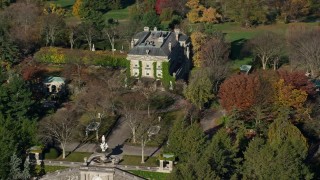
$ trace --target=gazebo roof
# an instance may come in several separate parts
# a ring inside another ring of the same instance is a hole
[[[64,78],[60,77],[48,76],[50,77],[48,77],[42,82],[46,83],[50,83],[54,82],[65,83],[65,82]]]

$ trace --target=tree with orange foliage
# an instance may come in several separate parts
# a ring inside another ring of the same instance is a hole
[[[225,109],[229,112],[234,109],[245,110],[246,110],[252,107],[256,101],[256,98],[259,90],[260,84],[259,78],[257,76],[253,75],[247,75],[242,74],[238,75],[234,75],[229,78],[226,80],[221,84],[218,96],[219,96],[221,105]]]
[[[200,22],[201,16],[200,17],[201,13],[200,12],[205,9],[201,4],[200,6],[200,0],[189,0],[186,5],[186,6],[190,8],[190,10],[188,14],[187,15],[188,20],[192,23]]]
[[[285,84],[287,85],[291,85],[292,86],[296,89],[304,91],[310,96],[315,95],[315,88],[314,84],[309,81],[308,77],[306,77],[304,72],[299,71],[291,72],[283,70],[279,71],[278,72],[278,73],[281,79],[283,79]]]
[[[72,13],[74,16],[79,17],[80,17],[80,13],[79,12],[81,7],[82,1],[83,0],[76,0],[73,6]]]
[[[301,118],[305,115],[309,116],[309,111],[308,109],[304,107],[304,103],[306,102],[308,94],[304,91],[303,90],[295,89],[294,86],[290,85],[286,85],[284,79],[280,79],[279,81],[275,83],[275,91],[276,89],[275,98],[275,103],[276,107],[280,107],[292,109],[296,111],[297,116],[297,120],[301,120]]]
[[[222,17],[215,8],[209,7],[211,8],[205,9],[204,9],[202,14],[201,21],[202,22],[217,23],[219,23],[221,21]]]
[[[195,67],[201,67],[201,53],[200,55],[201,48],[204,43],[206,39],[206,35],[203,33],[196,31],[191,34],[191,40],[193,48],[193,63]]]
[[[188,20],[192,23],[203,22],[218,23],[220,20],[222,16],[217,12],[217,10],[211,7],[209,8],[204,7],[201,3],[200,5],[200,0],[189,0],[186,5],[186,6],[190,8],[190,10],[188,14],[187,15]]]

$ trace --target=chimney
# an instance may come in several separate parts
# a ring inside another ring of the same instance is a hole
[[[157,31],[157,27],[154,27],[154,31]]]
[[[172,45],[171,40],[168,45],[169,51],[171,51],[172,47]]]
[[[180,29],[174,29],[175,34],[176,36],[176,40],[179,41],[179,39]]]
[[[150,28],[148,27],[144,27],[144,31],[146,32],[150,31]]]
[[[133,39],[132,38],[131,44],[131,48],[134,48],[135,43]]]

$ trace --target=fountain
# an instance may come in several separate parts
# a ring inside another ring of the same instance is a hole
[[[107,165],[108,163],[112,163],[113,165],[119,162],[120,159],[116,156],[114,155],[110,155],[111,151],[107,148],[109,147],[106,142],[105,136],[103,135],[101,139],[100,148],[86,160],[87,166],[93,161],[95,164],[96,165]]]

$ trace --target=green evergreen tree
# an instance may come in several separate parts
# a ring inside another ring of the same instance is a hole
[[[1,136],[0,143],[0,162],[4,162],[2,163],[0,163],[0,177],[5,178],[7,177],[10,171],[10,166],[9,162],[13,152],[14,154],[17,150],[17,146],[14,132],[13,131],[14,127],[12,127],[11,123],[4,118],[0,112],[0,125],[1,123],[0,130],[0,138]]]
[[[0,16],[0,66],[3,62],[4,63],[11,65],[17,62],[18,61],[19,53],[18,47],[15,45],[9,37],[8,32],[8,25],[2,16],[1,18]]]
[[[31,98],[32,93],[30,91],[22,78],[15,74],[13,74],[7,79],[8,83],[3,84],[0,88],[2,92],[0,95],[0,103],[3,105],[0,107],[0,111],[7,117],[9,116],[13,118],[14,119],[18,119],[29,118],[32,116],[28,113],[30,112],[30,108],[33,104],[34,102]]]
[[[230,137],[227,133],[225,129],[221,129],[214,135],[211,142],[210,143],[201,159],[206,159],[212,170],[217,177],[224,179],[229,179],[233,175],[236,170],[236,156],[237,150],[235,146],[233,145]]]
[[[3,81],[0,81],[0,131],[0,162],[10,162],[10,156],[14,153],[19,157],[23,154],[25,154],[27,149],[34,144],[35,140],[36,128],[36,122],[34,119],[35,117],[31,114],[29,110],[33,104],[33,102],[31,99],[31,93],[24,82],[21,78],[14,74],[8,75],[7,76],[2,73],[3,77],[4,77]],[[9,163],[0,163],[0,177],[6,178],[10,174],[9,172],[11,168]]]
[[[21,162],[22,162],[20,158],[14,153],[11,157],[10,162],[10,171],[9,178],[13,180],[17,180],[20,179],[21,175],[21,171],[20,168]]]
[[[288,110],[280,110],[279,118],[278,118],[269,126],[268,139],[266,142],[259,138],[252,140],[247,149],[244,153],[243,174],[244,179],[312,179],[313,175],[304,162],[307,155],[307,145],[305,139],[301,133],[288,119]]]
[[[168,137],[168,141],[167,146],[165,151],[175,154],[177,156],[179,155],[182,150],[182,143],[181,143],[185,135],[186,127],[186,123],[185,125],[184,119],[177,119],[174,123],[171,129]]]
[[[159,17],[156,13],[155,10],[151,10],[149,11],[143,15],[142,22],[142,23],[144,26],[153,27],[157,27],[159,28],[161,23]]]
[[[28,160],[25,160],[24,164],[24,168],[22,172],[21,173],[21,179],[26,180],[30,179],[31,175],[30,174],[30,165]]]
[[[80,17],[86,21],[91,22],[100,30],[102,30],[105,25],[105,20],[103,16],[104,13],[108,11],[107,6],[108,5],[107,1],[103,0],[83,0],[81,3],[79,10],[79,13]]]

